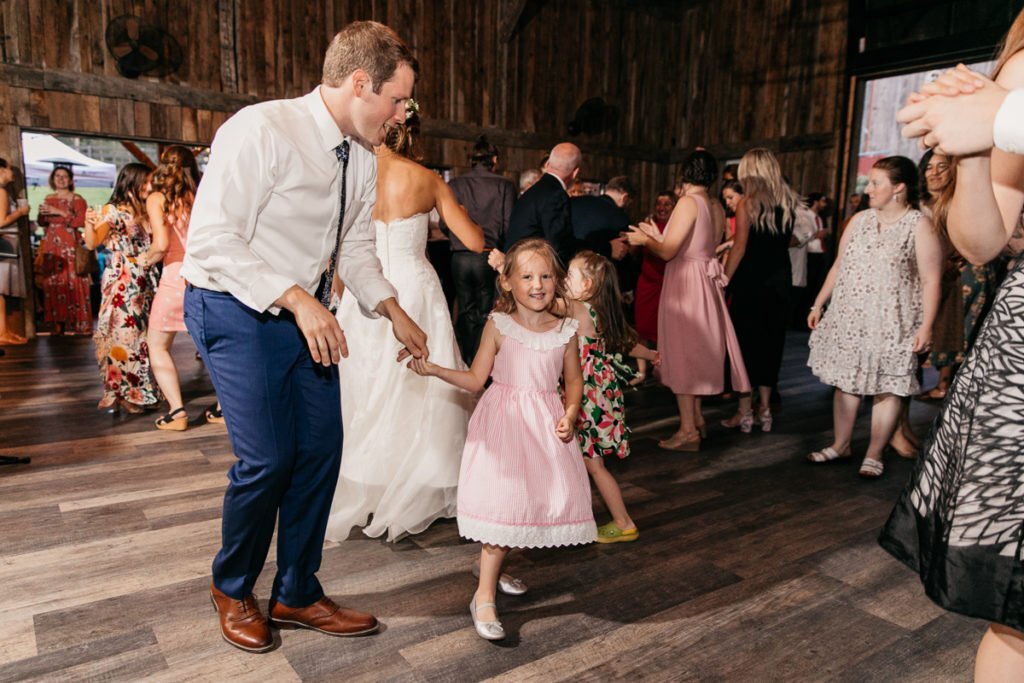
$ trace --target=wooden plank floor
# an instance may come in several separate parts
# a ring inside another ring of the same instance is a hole
[[[635,436],[632,458],[612,465],[642,536],[633,544],[513,552],[510,569],[532,586],[523,598],[499,597],[499,608],[510,637],[499,645],[483,642],[472,631],[467,606],[475,585],[468,570],[478,546],[460,541],[453,521],[438,523],[422,534],[392,546],[354,534],[349,542],[328,545],[320,579],[339,602],[375,612],[386,626],[380,635],[363,639],[334,639],[308,631],[282,633],[280,647],[265,655],[246,654],[222,643],[207,596],[210,562],[218,546],[221,497],[233,457],[223,428],[199,423],[184,433],[157,432],[148,416],[116,417],[97,411],[98,379],[88,338],[45,338],[0,357],[0,453],[32,456],[32,465],[0,468],[0,680],[157,680],[532,681],[644,679],[656,681],[967,681],[984,624],[944,612],[927,601],[915,576],[880,550],[874,540],[913,464],[892,456],[881,482],[859,481],[855,462],[815,467],[803,462],[804,453],[826,444],[830,428],[830,394],[805,369],[806,336],[794,335],[787,351],[782,390],[784,405],[773,433],[744,436],[714,428],[700,455],[661,452],[654,441],[673,429],[671,396],[657,387],[630,394],[629,413]],[[186,336],[175,347],[190,412],[197,416],[211,400],[209,381]],[[921,432],[934,415],[934,408],[915,403],[912,420]],[[274,569],[272,556],[256,590],[265,601]],[[855,452],[864,451],[867,425],[866,412],[859,420]],[[708,405],[709,424],[725,416],[732,404]],[[608,517],[595,500],[599,523]]]

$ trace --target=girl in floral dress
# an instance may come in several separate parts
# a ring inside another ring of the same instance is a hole
[[[97,360],[103,384],[103,397],[97,407],[104,409],[120,407],[131,414],[156,406],[159,400],[159,392],[153,380],[146,338],[151,305],[157,285],[156,270],[139,264],[138,257],[150,247],[151,237],[139,219],[145,214],[141,198],[150,170],[142,164],[131,163],[120,170],[109,204],[104,207],[101,216],[89,211],[86,217],[84,237],[86,246],[93,250],[103,243],[109,251],[110,257],[101,282],[101,303],[94,338]]]
[[[582,251],[570,262],[566,284],[572,315],[579,323],[578,333],[580,357],[583,376],[583,398],[577,422],[577,434],[587,470],[613,518],[610,522],[598,528],[597,543],[629,542],[638,539],[638,531],[625,506],[619,486],[604,464],[604,457],[615,456],[621,459],[629,455],[629,429],[626,424],[623,388],[632,378],[633,370],[622,361],[623,352],[659,365],[658,354],[637,342],[637,334],[625,321],[615,268],[605,257],[590,251]]]

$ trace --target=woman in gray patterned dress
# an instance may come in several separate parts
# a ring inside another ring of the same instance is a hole
[[[885,549],[919,573],[927,594],[943,608],[993,622],[980,643],[975,666],[975,681],[1024,681],[1024,261],[1017,262],[1003,283],[971,351],[955,377],[911,479],[884,528],[880,541]],[[1024,157],[993,149],[990,153],[958,158],[956,186],[948,212],[948,231],[954,246],[973,264],[987,263],[997,256],[1012,238],[1024,204]],[[1024,87],[1024,11],[1012,25],[994,77],[1000,86],[1011,89]]]
[[[859,472],[864,478],[878,478],[883,472],[883,452],[895,430],[902,406],[902,398],[918,393],[917,354],[930,350],[931,330],[938,306],[942,253],[941,241],[931,222],[916,209],[918,185],[916,164],[903,157],[888,157],[877,162],[870,172],[867,189],[871,208],[856,215],[844,234],[834,264],[808,315],[808,325],[811,329],[809,365],[822,382],[835,386],[834,405],[834,443],[807,456],[812,463],[823,463],[849,456],[853,429],[862,395],[873,395],[871,439]],[[829,309],[822,318],[822,307],[831,300]]]

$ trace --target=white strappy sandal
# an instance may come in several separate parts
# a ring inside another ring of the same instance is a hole
[[[850,458],[851,452],[849,448],[841,453],[830,446],[817,451],[810,453],[806,458],[809,462],[821,464],[820,463],[832,462],[841,459]]]
[[[881,460],[865,457],[861,464],[858,473],[862,478],[875,479],[881,477],[884,472],[884,464]]]

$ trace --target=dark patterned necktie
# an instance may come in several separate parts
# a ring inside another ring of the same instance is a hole
[[[336,268],[337,255],[339,250],[345,214],[346,194],[346,175],[349,158],[350,144],[347,140],[337,146],[334,150],[341,165],[340,196],[340,208],[337,229],[336,241],[322,282],[320,299],[325,308],[330,309],[333,279]]]

